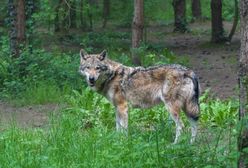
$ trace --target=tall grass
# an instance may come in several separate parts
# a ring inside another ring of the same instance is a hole
[[[202,125],[199,131],[199,135],[195,144],[189,145],[190,131],[186,128],[178,144],[172,145],[175,131],[174,124],[168,117],[162,106],[152,109],[143,111],[131,109],[128,134],[119,133],[115,131],[114,114],[114,108],[108,104],[107,100],[85,88],[81,93],[76,91],[67,97],[67,103],[68,107],[59,113],[51,113],[49,125],[44,129],[36,129],[32,128],[24,129],[19,128],[13,125],[1,132],[0,139],[0,167],[85,167],[235,167],[238,154],[236,148],[236,128],[227,121],[225,127],[217,126],[208,126]]]
[[[66,86],[66,85],[61,88],[56,84],[52,82],[43,81],[33,84],[28,85],[25,91],[21,93],[23,95],[15,100],[12,100],[12,104],[14,101],[15,103],[20,105],[35,104],[39,104],[56,103],[60,103],[64,102],[66,96],[71,90],[70,86]]]
[[[132,133],[126,136],[104,128],[94,128],[86,130],[79,129],[70,118],[69,123],[64,121],[46,132],[40,129],[30,130],[23,130],[13,127],[6,131],[1,136],[0,144],[1,148],[0,165],[3,167],[203,167],[207,166],[216,167],[235,167],[237,154],[235,151],[235,142],[234,138],[230,139],[231,143],[226,143],[224,136],[223,130],[216,129],[212,130],[212,134],[218,135],[217,137],[213,136],[209,140],[209,133],[202,134],[195,145],[189,145],[188,142],[181,142],[176,145],[172,145],[170,137],[163,136],[166,131],[171,132],[171,128],[167,127],[162,130],[158,130],[145,132],[139,132],[132,128]]]
[[[63,102],[64,98],[65,100],[65,96],[69,91],[69,87],[64,86],[63,88],[59,88],[58,85],[55,84],[51,82],[40,82],[27,86],[26,90],[21,93],[21,96],[14,98],[12,98],[11,103],[19,106],[26,105],[41,104],[54,103],[58,103]]]
[[[39,129],[32,129],[24,130],[14,127],[10,128],[1,135],[0,140],[1,151],[0,160],[1,167],[206,167],[235,167],[237,154],[235,149],[236,143],[234,138],[230,138],[231,143],[227,143],[224,130],[220,129],[209,129],[207,133],[201,133],[197,141],[194,145],[189,145],[188,142],[182,141],[176,145],[171,145],[171,137],[164,135],[171,132],[171,127],[166,127],[162,129],[157,129],[153,131],[137,131],[133,126],[128,136],[114,132],[113,130],[105,127],[92,128],[86,130],[82,129],[75,123],[76,119],[74,117],[66,118],[70,116],[63,116],[60,121],[54,125],[47,131]]]

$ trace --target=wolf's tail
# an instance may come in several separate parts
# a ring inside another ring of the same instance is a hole
[[[199,104],[200,89],[199,82],[198,78],[194,72],[191,72],[190,75],[190,77],[193,83],[194,88],[192,89],[194,90],[194,94],[192,98],[192,99],[195,103]]]
[[[187,78],[188,77],[192,80],[193,86],[193,92],[191,96],[191,98],[189,98],[189,101],[187,105],[186,104],[187,114],[188,116],[195,121],[197,121],[199,119],[200,115],[200,107],[199,103],[200,89],[198,77],[196,75],[193,71],[189,71],[191,72],[187,74]]]

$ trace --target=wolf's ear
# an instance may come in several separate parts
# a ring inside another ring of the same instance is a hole
[[[81,62],[84,61],[88,58],[89,58],[89,56],[87,52],[83,49],[82,50],[81,48],[80,53]]]
[[[106,58],[107,54],[107,52],[108,51],[104,50],[99,54],[98,58],[101,62],[102,61]]]

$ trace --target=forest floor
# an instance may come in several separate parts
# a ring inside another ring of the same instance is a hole
[[[200,79],[201,89],[203,91],[208,88],[210,88],[210,94],[221,99],[232,98],[238,98],[237,85],[237,64],[239,53],[240,41],[239,32],[236,32],[232,41],[230,44],[210,44],[211,25],[210,22],[204,22],[202,23],[194,23],[189,26],[191,32],[183,34],[172,33],[173,27],[171,26],[159,26],[149,27],[147,30],[147,38],[148,42],[157,43],[165,47],[174,52],[178,56],[187,58],[189,61],[189,65],[198,75]],[[36,105],[21,107],[16,107],[4,102],[0,102],[0,124],[4,124],[9,123],[14,120],[16,124],[22,127],[43,127],[48,121],[49,112],[57,111],[61,108],[59,104]],[[232,23],[224,23],[224,27],[227,32],[231,30]]]

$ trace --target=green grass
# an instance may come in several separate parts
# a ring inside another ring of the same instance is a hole
[[[16,104],[22,105],[35,104],[39,104],[56,103],[63,102],[63,101],[65,98],[64,94],[65,95],[70,91],[69,86],[64,86],[63,88],[59,88],[56,84],[49,82],[40,82],[38,83],[33,85],[27,86],[27,89],[23,92],[21,97],[11,102],[16,102]]]
[[[237,108],[235,104],[209,99],[207,93],[201,97],[202,104],[205,108],[202,109],[203,120],[201,120],[200,125],[199,132],[196,143],[192,145],[189,144],[190,136],[189,125],[186,120],[184,115],[183,119],[186,123],[186,126],[178,144],[174,145],[172,144],[175,134],[175,128],[174,124],[169,117],[163,106],[159,106],[151,109],[145,110],[130,109],[129,118],[129,127],[128,134],[115,132],[114,109],[106,99],[88,89],[83,89],[82,92],[75,91],[66,97],[67,107],[58,112],[51,114],[49,124],[44,128],[19,128],[13,124],[1,132],[0,139],[0,167],[69,167],[174,167],[236,167],[238,155],[236,142],[237,138],[237,120],[233,121]],[[218,120],[219,113],[224,113],[227,108],[229,115],[224,115],[222,119],[225,124]],[[211,112],[210,108],[216,108],[215,113]],[[210,113],[212,116],[208,118],[204,117]]]
[[[208,129],[205,133],[201,133],[197,141],[194,145],[190,145],[184,138],[187,136],[185,134],[180,143],[176,145],[172,145],[172,131],[170,126],[158,128],[152,131],[141,131],[134,127],[130,127],[128,136],[117,133],[112,129],[108,129],[105,127],[98,127],[85,130],[78,125],[75,117],[62,114],[62,118],[53,121],[49,130],[45,131],[41,129],[27,129],[25,130],[14,127],[12,127],[2,133],[0,137],[0,145],[1,149],[0,162],[1,167],[203,167],[207,166],[214,167],[235,167],[237,157],[236,148],[236,137],[229,135],[233,138],[225,138],[226,130],[218,128]]]

